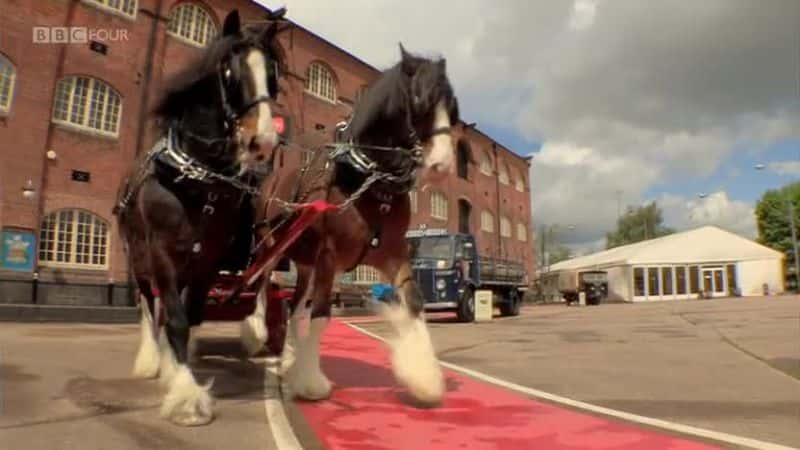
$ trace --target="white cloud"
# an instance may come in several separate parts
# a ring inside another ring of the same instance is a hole
[[[710,176],[736,151],[759,152],[778,141],[800,137],[800,108],[796,105],[797,31],[800,3],[795,0],[705,0],[701,2],[621,0],[508,0],[492,5],[474,0],[451,2],[368,0],[286,0],[290,17],[378,67],[387,67],[398,59],[397,42],[402,41],[413,51],[444,55],[466,120],[513,130],[530,140],[543,143],[531,169],[534,223],[576,223],[572,243],[595,243],[615,224],[617,191],[622,191],[622,204],[642,204],[647,190],[681,179]],[[722,221],[737,230],[752,232],[748,217],[739,222],[729,211],[745,214],[747,205],[725,197],[709,197],[707,206],[718,203],[716,212],[697,210],[698,216]],[[796,169],[775,166],[785,173]]]
[[[780,161],[768,164],[768,169],[775,173],[779,175],[790,176],[800,176],[800,161]]]
[[[726,191],[719,191],[707,195],[703,198],[695,198],[691,199],[674,195],[663,195],[657,200],[664,213],[665,223],[669,226],[681,230],[707,225],[715,225],[749,238],[755,238],[757,234],[756,222],[753,205],[749,203],[730,199]]]

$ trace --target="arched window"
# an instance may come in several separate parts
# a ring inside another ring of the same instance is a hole
[[[506,217],[505,216],[501,216],[500,223],[500,233],[502,237],[511,237],[511,224],[510,220]]]
[[[527,231],[526,226],[522,223],[517,223],[517,239],[522,242],[526,242],[527,240]]]
[[[372,266],[364,265],[359,265],[353,272],[353,279],[354,283],[363,284],[370,284],[377,283],[381,281],[381,275],[379,271]]]
[[[494,226],[495,220],[493,214],[487,210],[481,211],[481,230],[490,233],[494,233]]]
[[[448,220],[448,202],[447,198],[444,194],[435,191],[431,193],[431,209],[430,213],[431,217],[443,220]]]
[[[177,4],[170,12],[169,18],[168,33],[193,45],[204,47],[216,36],[216,27],[210,14],[201,6],[195,3],[189,2]]]
[[[468,179],[469,171],[469,164],[472,159],[471,155],[471,151],[470,144],[464,139],[458,140],[457,153],[457,173],[458,177],[464,179]]]
[[[103,219],[87,211],[72,209],[66,209],[53,212],[43,218],[41,225],[39,243],[39,263],[44,266],[66,266],[83,268],[104,269],[108,267],[109,241],[109,226]]]
[[[480,169],[483,174],[491,176],[492,174],[492,161],[491,157],[487,151],[483,151],[481,160]]]
[[[525,178],[522,171],[517,171],[517,174],[515,180],[515,186],[516,190],[520,192],[524,192],[525,188]]]
[[[118,136],[122,105],[120,97],[112,87],[100,80],[83,76],[69,76],[60,80],[56,88],[55,100],[52,119],[54,123],[59,123],[111,136]]]
[[[498,174],[499,182],[504,185],[509,185],[509,171],[506,163],[498,161]]]
[[[13,96],[14,85],[16,74],[16,70],[13,64],[0,53],[0,113],[8,112],[10,109]]]
[[[335,103],[337,98],[335,80],[330,70],[321,63],[316,62],[311,64],[308,68],[305,86],[306,91],[316,96]]]
[[[137,0],[83,0],[87,3],[98,6],[102,9],[108,10],[113,13],[120,13],[128,17],[133,18],[135,17],[137,8]]]
[[[418,191],[416,190],[411,190],[409,193],[410,205],[411,213],[415,215],[418,211]]]

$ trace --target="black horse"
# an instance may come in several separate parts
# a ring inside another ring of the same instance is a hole
[[[311,323],[309,336],[299,342],[294,363],[288,371],[288,382],[294,394],[307,399],[321,399],[329,395],[332,386],[320,369],[319,351],[320,337],[331,315],[330,292],[336,275],[363,263],[376,267],[398,288],[401,304],[388,311],[398,337],[393,343],[393,366],[398,379],[416,399],[426,404],[434,404],[440,401],[444,391],[444,384],[422,314],[423,300],[413,280],[405,237],[410,219],[409,191],[420,181],[440,181],[451,172],[454,153],[451,127],[458,122],[457,100],[447,77],[445,61],[427,59],[409,54],[401,47],[402,61],[382,74],[366,92],[354,110],[352,118],[340,134],[342,141],[329,153],[318,151],[309,166],[292,172],[278,174],[262,186],[263,210],[256,217],[268,224],[261,233],[286,220],[284,209],[274,198],[292,202],[303,202],[322,199],[335,203],[352,202],[341,212],[329,212],[311,226],[286,252],[295,263],[298,273],[295,294],[291,302],[292,316],[288,342],[297,338],[297,324],[310,311]],[[267,333],[257,328],[264,324],[266,290],[269,286],[264,283],[255,314],[243,322],[245,345],[252,351],[259,350]],[[268,319],[271,328],[284,320],[280,311],[269,310]]]
[[[159,375],[170,386],[161,408],[161,414],[179,425],[201,425],[213,420],[211,385],[199,386],[188,366],[190,326],[201,323],[207,293],[224,259],[237,247],[233,241],[239,236],[251,236],[252,213],[251,200],[269,166],[269,157],[278,141],[269,104],[277,95],[277,55],[274,40],[279,20],[285,11],[270,14],[270,25],[243,29],[237,10],[226,17],[221,35],[211,43],[200,60],[177,76],[155,111],[165,135],[152,150],[142,157],[122,183],[115,212],[128,253],[130,264],[144,301],[140,300],[142,315],[142,340],[133,373],[141,378]],[[162,303],[166,320],[159,320]]]

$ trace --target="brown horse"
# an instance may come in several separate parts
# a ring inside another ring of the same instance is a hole
[[[335,276],[362,263],[376,267],[398,288],[400,301],[387,312],[398,334],[392,344],[395,375],[417,400],[426,404],[438,404],[443,394],[443,379],[423,317],[423,300],[412,278],[405,235],[410,221],[409,192],[421,177],[438,182],[450,173],[454,153],[450,127],[458,120],[457,102],[447,76],[444,60],[435,61],[408,54],[401,46],[402,61],[381,75],[362,97],[349,123],[342,131],[340,144],[331,152],[317,151],[308,167],[280,175],[262,185],[262,198],[299,202],[323,199],[333,203],[351,203],[340,212],[327,213],[304,233],[286,254],[297,266],[296,290],[290,306],[292,316],[287,347],[291,353],[291,339],[298,340],[298,323],[310,312],[311,322],[309,335],[298,341],[294,364],[286,372],[293,394],[306,399],[323,399],[330,394],[331,384],[321,371],[319,357],[320,337],[331,316],[330,295]],[[256,313],[243,323],[243,340],[252,352],[260,349],[267,332],[257,329],[264,326],[264,285]],[[267,200],[258,216],[266,221],[261,236],[291,219],[280,201]]]
[[[234,245],[234,236],[251,236],[252,215],[251,196],[257,195],[260,176],[256,173],[277,143],[269,102],[277,95],[273,41],[278,23],[256,29],[242,29],[237,10],[226,17],[221,35],[211,43],[201,59],[174,79],[173,85],[155,111],[163,127],[164,138],[138,161],[131,174],[123,180],[115,212],[128,253],[130,264],[141,293],[142,327],[141,343],[134,367],[134,375],[151,378],[158,374],[170,386],[161,408],[161,414],[179,425],[198,425],[210,422],[213,417],[210,385],[199,386],[188,366],[190,327],[201,322],[207,293],[223,261],[234,247],[249,250],[249,246]],[[166,334],[162,334],[158,300],[164,305]],[[160,348],[155,342],[160,337]]]

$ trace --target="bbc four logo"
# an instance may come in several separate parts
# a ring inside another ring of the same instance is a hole
[[[33,27],[32,32],[33,42],[37,44],[86,44],[90,41],[111,42],[128,41],[128,29],[113,29],[78,27]]]

